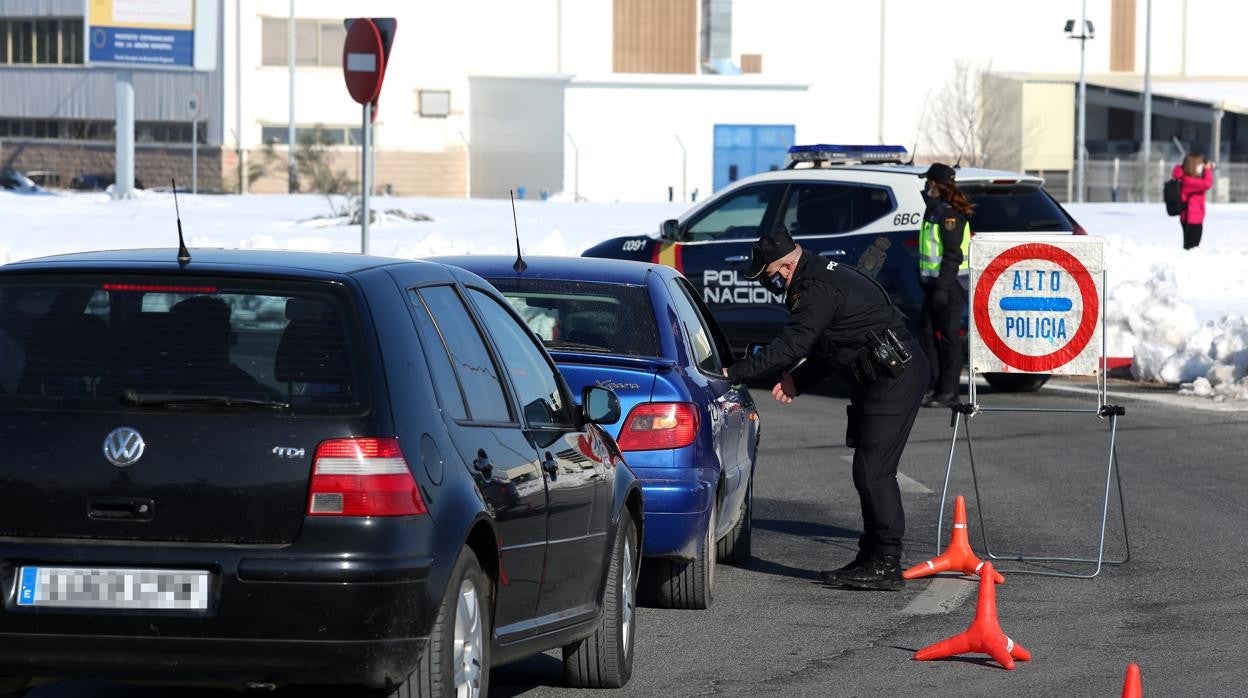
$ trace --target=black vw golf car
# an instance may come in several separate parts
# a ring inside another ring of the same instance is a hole
[[[321,253],[196,250],[185,264],[164,249],[74,254],[0,266],[0,691],[20,689],[28,677],[88,677],[260,687],[290,684],[338,684],[338,695],[484,695],[491,666],[560,646],[571,685],[611,688],[629,680],[633,654],[633,604],[642,521],[641,491],[612,438],[599,426],[619,419],[619,402],[610,390],[587,388],[576,403],[546,351],[502,296],[480,278],[461,269],[425,262]]]

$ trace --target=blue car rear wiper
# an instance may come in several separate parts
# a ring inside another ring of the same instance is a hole
[[[143,407],[160,407],[171,410],[205,408],[252,409],[288,409],[290,404],[284,401],[237,397],[225,395],[154,394],[139,393],[131,389],[126,389],[120,397],[121,404]]]
[[[553,340],[544,342],[545,346],[549,350],[593,351],[598,352],[612,352],[610,348],[597,345],[559,340]]]

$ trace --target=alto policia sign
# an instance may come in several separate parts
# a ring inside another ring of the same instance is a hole
[[[1103,354],[1104,240],[1081,236],[1031,236],[976,234],[971,243],[971,319],[970,346],[971,366],[975,372],[1018,372],[1069,375],[1097,375]]]

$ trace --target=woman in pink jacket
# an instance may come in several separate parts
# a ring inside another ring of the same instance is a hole
[[[1185,156],[1182,164],[1174,166],[1171,177],[1181,180],[1181,198],[1187,204],[1179,217],[1183,229],[1184,249],[1192,249],[1199,245],[1203,230],[1203,222],[1206,210],[1206,193],[1213,185],[1213,177],[1214,163],[1206,160],[1202,154],[1192,153]]]

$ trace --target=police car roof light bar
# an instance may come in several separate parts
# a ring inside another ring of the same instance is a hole
[[[846,164],[851,162],[868,163],[903,163],[908,155],[907,149],[900,145],[856,145],[814,144],[812,145],[793,145],[788,150],[789,163],[786,169],[793,169],[799,163],[809,163],[818,168],[824,163],[833,164]]]

